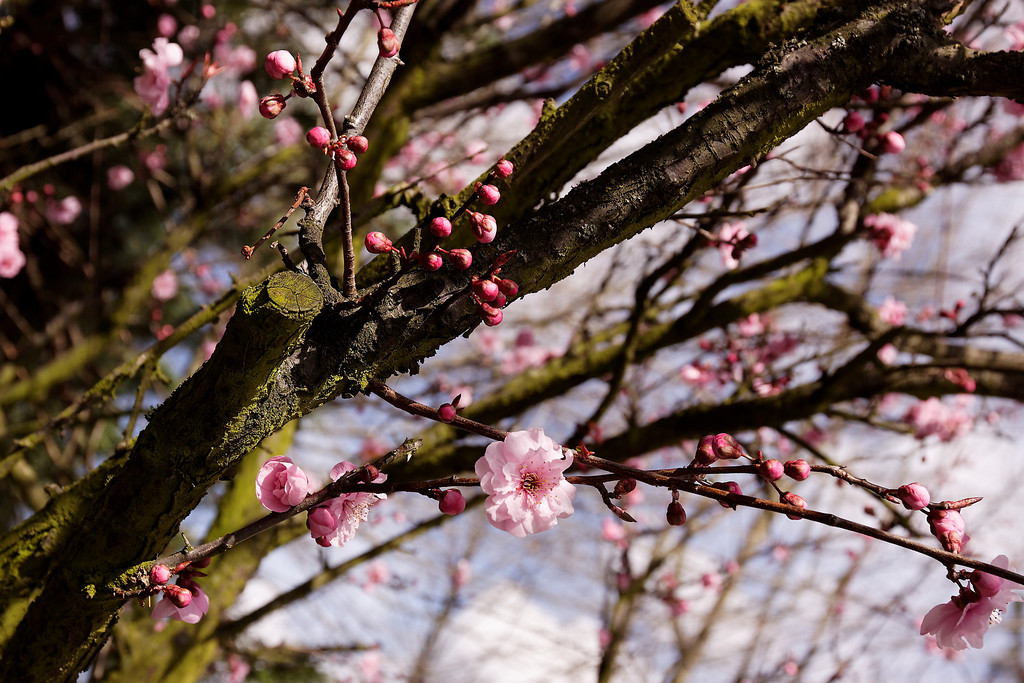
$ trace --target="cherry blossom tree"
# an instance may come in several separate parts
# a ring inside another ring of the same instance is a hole
[[[3,536],[0,540],[0,680],[195,679],[210,671],[241,681],[253,667],[366,679],[438,679],[462,647],[480,648],[472,678],[650,678],[872,675],[901,663],[874,644],[879,628],[918,639],[906,670],[940,667],[973,648],[1019,634],[1012,526],[1021,511],[1015,466],[991,463],[1013,436],[1022,395],[1019,184],[1024,177],[1024,16],[1008,2],[935,0],[357,2],[342,6],[271,4],[0,5],[0,70],[8,84],[0,157],[0,409]],[[344,635],[323,646],[314,626],[331,620],[303,612],[289,644],[261,640],[267,620],[303,610],[303,597],[328,594],[342,579],[361,592],[338,601]],[[1009,647],[965,661],[989,678],[1024,666]],[[251,597],[281,566],[292,581]],[[519,635],[539,657],[515,656]],[[397,633],[416,633],[416,646],[397,645]]]

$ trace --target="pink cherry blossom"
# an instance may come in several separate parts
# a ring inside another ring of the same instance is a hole
[[[990,625],[993,612],[1005,610],[1009,602],[1020,601],[1021,597],[1012,591],[1010,582],[983,572],[972,572],[971,580],[976,591],[962,590],[960,595],[954,597],[948,602],[932,608],[921,623],[920,635],[933,634],[939,646],[959,651],[969,647],[982,648],[983,638]],[[992,560],[992,564],[1003,569],[1008,568],[1009,562],[1007,556],[1001,555]]]
[[[878,308],[879,317],[885,322],[894,326],[902,326],[905,321],[907,313],[907,308],[905,304],[889,295]]]
[[[167,301],[175,297],[178,291],[178,284],[177,277],[173,270],[167,269],[154,278],[151,289],[151,293],[154,298],[160,301]]]
[[[297,67],[296,61],[289,51],[285,50],[278,50],[269,53],[265,59],[265,69],[272,79],[280,79],[292,73]]]
[[[283,146],[288,146],[296,143],[302,138],[302,126],[297,120],[291,117],[286,117],[278,120],[274,128],[274,138],[276,143]]]
[[[740,263],[738,259],[733,256],[735,244],[750,235],[742,221],[734,223],[727,223],[721,229],[718,236],[718,245],[723,265],[726,269],[735,269]]]
[[[128,167],[124,165],[117,165],[107,170],[107,183],[109,188],[116,191],[123,189],[133,182],[134,178],[134,172]]]
[[[188,605],[181,607],[176,606],[172,600],[165,596],[159,601],[152,611],[151,618],[156,619],[169,618],[191,624],[198,623],[209,610],[209,598],[205,592],[192,582],[187,589],[192,593],[192,598]]]
[[[382,493],[353,492],[343,494],[320,506],[317,510],[324,510],[333,517],[334,524],[325,523],[322,512],[315,511],[309,515],[311,534],[318,544],[325,547],[329,546],[340,547],[353,538],[361,523],[368,518],[369,508],[387,496]],[[347,473],[358,468],[352,463],[345,461],[335,465],[330,474],[332,480],[336,481]],[[380,474],[372,481],[383,484],[388,475]],[[314,529],[314,515],[317,515],[318,526]]]
[[[893,214],[887,213],[881,213],[867,216],[863,221],[868,230],[868,236],[881,252],[884,258],[899,260],[902,253],[910,246],[917,228],[916,225]]]
[[[305,473],[288,458],[284,456],[277,456],[270,459],[261,467],[256,479],[256,494],[259,501],[262,505],[273,512],[285,512],[303,500],[311,489],[310,483]]]
[[[898,350],[892,343],[886,344],[878,350],[877,355],[880,362],[887,366],[891,366],[896,362],[898,355]]]
[[[962,407],[950,408],[937,397],[932,397],[924,401],[918,402],[904,415],[903,420],[915,428],[915,438],[923,439],[932,434],[937,434],[941,441],[947,442],[970,431],[973,421]]]
[[[136,92],[144,102],[151,107],[153,115],[158,116],[164,112],[169,104],[168,89],[173,81],[168,69],[179,66],[183,60],[184,54],[180,45],[168,41],[167,37],[157,37],[154,42],[152,50],[144,48],[139,53],[144,65],[144,73],[134,79],[134,87]]]
[[[563,473],[574,461],[538,427],[525,431],[510,432],[502,442],[491,443],[485,450],[485,455],[476,462],[475,468],[482,490],[487,496],[485,507],[488,518],[493,526],[519,537],[548,530],[557,524],[559,518],[564,518],[573,514],[574,487],[565,480]]]
[[[19,222],[16,216],[9,212],[0,212],[0,278],[13,278],[19,273],[26,263],[26,259],[19,246],[18,233]]]
[[[72,223],[78,216],[81,212],[83,207],[80,200],[73,195],[69,195],[61,200],[48,205],[46,211],[46,215],[47,219],[54,223],[65,225]]]

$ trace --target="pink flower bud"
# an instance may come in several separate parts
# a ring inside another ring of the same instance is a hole
[[[491,206],[495,205],[500,199],[500,194],[497,188],[492,185],[487,185],[478,183],[476,189],[477,194],[481,202],[486,205]]]
[[[449,220],[445,217],[435,217],[430,225],[430,230],[433,235],[439,238],[446,238],[452,233],[452,226]]]
[[[319,539],[332,533],[337,527],[338,521],[334,514],[326,507],[318,507],[309,511],[306,523],[314,539]]]
[[[306,140],[312,147],[323,150],[327,147],[331,140],[331,136],[328,130],[323,127],[318,126],[309,130],[306,135]]]
[[[895,131],[889,131],[882,136],[881,140],[882,150],[886,153],[897,154],[903,151],[906,146],[905,140],[901,134]]]
[[[473,283],[473,290],[477,297],[484,301],[491,302],[494,300],[499,293],[499,288],[492,280],[479,280]]]
[[[811,470],[809,465],[804,459],[787,461],[784,465],[784,471],[786,475],[798,481],[802,481],[808,478]]]
[[[366,152],[368,148],[368,141],[366,137],[359,135],[348,137],[347,144],[348,148],[353,152],[359,154]]]
[[[296,67],[296,59],[286,50],[278,50],[268,54],[264,65],[267,72],[273,79],[280,79],[292,73]]]
[[[700,439],[692,464],[702,467],[706,467],[712,465],[718,458],[713,448],[714,435],[706,435]]]
[[[742,495],[742,491],[738,483],[734,481],[729,481],[725,482],[721,482],[714,484],[714,488],[726,491],[731,494]],[[718,502],[722,507],[727,508],[731,507],[728,503],[721,501]]]
[[[486,303],[481,303],[480,306],[481,316],[484,323],[488,326],[494,326],[499,325],[503,318],[503,314],[501,310]]]
[[[468,213],[470,220],[471,230],[478,241],[485,244],[493,241],[496,235],[496,231],[497,227],[495,219],[489,215],[477,212],[469,211]]]
[[[184,608],[190,605],[192,601],[192,593],[186,589],[176,585],[165,586],[164,592],[167,598],[178,608]]]
[[[347,149],[341,149],[337,150],[336,154],[342,169],[348,171],[355,167],[357,164],[357,156]]]
[[[393,249],[392,241],[380,232],[371,232],[366,235],[365,242],[366,249],[371,253],[378,254],[389,252]]]
[[[714,436],[712,443],[712,447],[715,454],[719,459],[736,459],[742,457],[744,453],[742,448],[736,440],[730,435],[726,433],[720,433]]]
[[[286,100],[284,96],[280,94],[274,94],[261,99],[259,106],[259,113],[265,118],[270,119],[274,119],[283,111],[286,106]]]
[[[672,501],[668,506],[666,515],[668,524],[672,526],[682,526],[686,521],[687,517],[683,506],[677,501]]]
[[[449,403],[444,403],[438,410],[438,418],[441,422],[448,423],[452,422],[456,416],[457,412],[455,407]]]
[[[808,506],[805,500],[800,496],[791,492],[787,492],[782,495],[782,502],[786,504],[806,510]],[[797,515],[786,515],[791,519],[801,519],[801,517]]]
[[[150,568],[150,582],[154,585],[160,585],[165,584],[170,579],[171,573],[170,568],[162,564],[156,564]]]
[[[758,464],[757,468],[760,475],[768,481],[776,481],[782,477],[784,473],[784,466],[778,459],[769,459]]]
[[[856,133],[862,130],[866,124],[864,118],[858,111],[850,111],[843,121],[844,130],[848,133]]]
[[[497,282],[498,287],[502,294],[509,298],[513,298],[518,294],[519,288],[517,283],[509,279],[502,279]]]
[[[491,303],[498,308],[502,308],[507,304],[507,300],[504,294],[499,291]]]
[[[456,489],[447,489],[444,493],[439,502],[439,509],[441,513],[452,516],[460,514],[465,510],[466,502],[461,492]]]
[[[396,36],[392,30],[388,28],[381,28],[378,32],[377,39],[380,56],[386,58],[394,57],[398,53],[400,48],[400,44]]]
[[[468,250],[459,248],[457,249],[452,249],[448,254],[454,267],[459,270],[465,270],[471,267],[472,263],[472,254]]]
[[[496,164],[494,175],[500,178],[507,178],[511,176],[513,172],[513,164],[507,160],[503,158]]]
[[[927,489],[923,486],[915,482],[907,485],[900,486],[897,490],[896,494],[906,508],[910,510],[920,510],[928,506],[930,502],[930,495]]]
[[[964,542],[964,533],[966,526],[965,521],[958,510],[935,509],[928,512],[928,520],[932,534],[937,538],[944,549],[954,553],[959,553]]]
[[[435,271],[440,269],[443,264],[443,259],[439,254],[432,252],[430,253],[422,254],[418,257],[418,261],[423,268],[429,271]]]

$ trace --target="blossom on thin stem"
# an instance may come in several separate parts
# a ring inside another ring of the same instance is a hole
[[[476,462],[475,471],[480,480],[481,489],[487,496],[485,508],[490,524],[519,537],[548,530],[557,524],[558,520],[574,513],[572,502],[576,489],[565,480],[563,472],[573,464],[573,459],[563,453],[561,448],[538,427],[527,431],[509,432],[503,441],[489,444],[483,457]]]
[[[332,546],[339,547],[351,540],[362,522],[368,518],[369,508],[381,500],[386,498],[386,494],[355,491],[343,494],[312,510],[307,521],[312,536],[318,544],[324,547]],[[343,461],[331,469],[331,480],[336,481],[347,473],[358,469],[352,462]],[[388,476],[374,471],[371,483],[383,483]]]
[[[959,651],[969,647],[982,648],[984,635],[993,621],[993,616],[1005,610],[1009,602],[1020,601],[1021,597],[1012,591],[1010,582],[987,573],[975,570],[970,577],[974,590],[962,588],[959,595],[952,597],[950,601],[932,608],[923,619],[920,630],[921,635],[933,634],[939,646]],[[990,563],[1002,569],[1010,568],[1008,558],[1004,555],[999,555]]]
[[[256,478],[256,494],[260,503],[269,510],[273,512],[285,512],[303,500],[310,491],[310,483],[305,473],[288,458],[284,456],[277,456],[268,460],[261,468]]]

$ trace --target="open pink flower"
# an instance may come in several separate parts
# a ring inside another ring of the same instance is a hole
[[[273,512],[284,512],[303,500],[309,492],[311,487],[306,474],[288,458],[284,456],[277,456],[270,459],[261,467],[256,479],[256,494],[259,501],[262,505]]]
[[[192,594],[192,598],[188,605],[181,607],[176,606],[172,600],[165,596],[157,604],[150,615],[154,619],[161,619],[169,617],[175,620],[191,624],[198,623],[203,616],[208,612],[210,603],[207,595],[198,585],[192,584],[187,588]]]
[[[916,225],[893,214],[887,213],[880,213],[867,216],[862,223],[868,230],[869,238],[881,252],[883,257],[898,260],[903,252],[910,246],[917,229]]]
[[[1011,583],[987,573],[976,571],[970,576],[976,592],[964,589],[948,602],[932,608],[921,623],[920,635],[933,634],[939,646],[959,651],[969,647],[982,648],[984,635],[993,621],[992,616],[994,612],[1002,613],[1010,602],[1022,600],[1020,596],[1013,592]],[[992,560],[992,564],[1003,569],[1008,568],[1008,557],[1001,555]]]
[[[575,488],[565,480],[563,473],[573,462],[540,428],[525,431],[510,432],[502,442],[491,443],[485,450],[485,455],[476,462],[475,469],[483,491],[488,496],[485,507],[489,520],[493,526],[519,537],[548,530],[557,524],[558,519],[570,516],[574,511],[572,503]]]
[[[360,524],[368,518],[369,508],[380,500],[386,498],[386,493],[350,492],[333,499],[311,512],[309,519],[311,534],[318,544],[324,547],[332,546],[340,547],[353,538]],[[345,461],[338,464],[331,470],[331,480],[336,481],[348,472],[358,469],[353,463]],[[374,483],[383,483],[388,475],[381,474],[374,479]],[[332,525],[322,511],[326,511],[334,521]]]
[[[153,50],[142,49],[139,54],[143,61],[145,69],[143,74],[134,79],[134,87],[136,92],[145,103],[151,106],[153,115],[158,116],[164,112],[169,104],[168,89],[172,82],[172,77],[168,72],[171,68],[179,66],[183,60],[183,51],[179,44],[171,42],[165,37],[159,37],[154,40]]]

